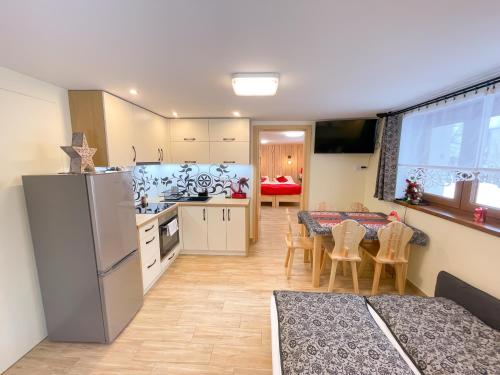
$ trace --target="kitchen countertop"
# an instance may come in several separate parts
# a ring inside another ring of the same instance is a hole
[[[174,205],[163,211],[157,214],[136,214],[136,224],[138,228],[149,222],[170,211],[176,207],[185,206],[217,206],[240,207],[245,207],[250,205],[250,199],[235,199],[219,197],[213,197],[205,202],[178,202]]]

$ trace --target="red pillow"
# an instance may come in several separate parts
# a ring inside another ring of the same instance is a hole
[[[287,182],[288,180],[287,178],[283,176],[278,176],[276,180],[281,183]]]
[[[260,181],[262,182],[266,181],[266,178],[265,177],[261,177]]]

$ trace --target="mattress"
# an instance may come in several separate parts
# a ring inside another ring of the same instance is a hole
[[[277,183],[261,183],[261,194],[264,195],[300,195],[302,190],[300,185],[295,184]]]

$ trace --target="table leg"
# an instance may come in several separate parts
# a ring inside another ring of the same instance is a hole
[[[319,287],[320,285],[320,275],[321,263],[322,241],[322,237],[318,235],[317,235],[315,236],[314,237],[314,247],[313,251],[314,251],[312,262],[313,262],[312,267],[312,286],[315,287]]]

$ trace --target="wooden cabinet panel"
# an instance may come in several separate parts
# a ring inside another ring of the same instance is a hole
[[[249,142],[250,138],[249,134],[250,130],[250,124],[248,119],[209,119],[209,127],[210,141],[217,142],[233,141],[242,142]]]
[[[227,207],[227,213],[226,224],[227,222],[226,249],[229,251],[246,252],[247,240],[248,237],[247,230],[246,209],[243,207]]]
[[[209,134],[208,119],[172,119],[171,122],[171,140],[177,142],[205,142],[209,141]]]
[[[207,164],[210,162],[209,151],[209,142],[171,142],[171,151],[172,155],[171,159],[173,163],[183,163],[192,164],[196,163],[201,164]]]
[[[208,250],[208,223],[207,221],[208,217],[207,208],[199,206],[184,206],[182,209],[181,225],[183,244],[183,248],[187,250],[204,251]]]
[[[208,219],[208,249],[212,251],[226,251],[226,227],[227,215],[226,208],[222,207],[207,207]]]
[[[249,155],[249,142],[210,142],[210,163],[215,164],[250,164]]]

